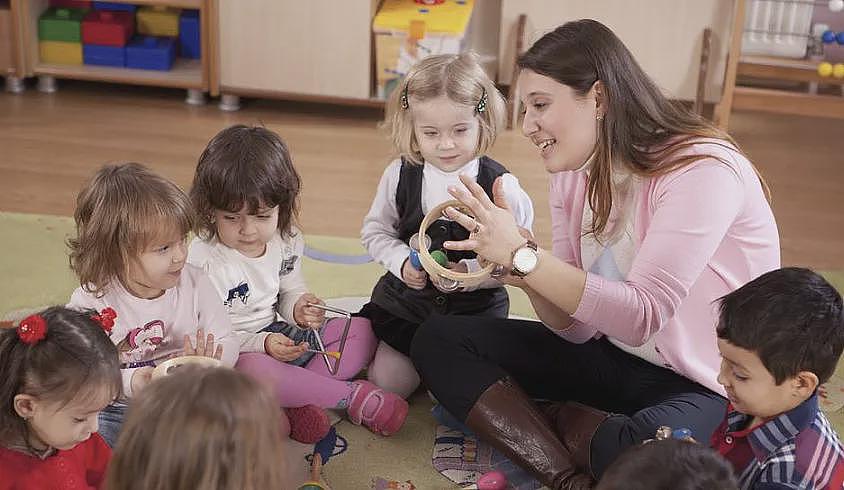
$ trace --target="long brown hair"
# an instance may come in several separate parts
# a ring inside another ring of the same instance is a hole
[[[108,470],[105,489],[110,490],[247,490],[280,489],[284,484],[284,468],[282,464],[282,439],[279,416],[280,409],[267,389],[247,376],[230,368],[205,368],[187,365],[180,367],[178,371],[150,384],[132,401]]]
[[[113,279],[122,280],[128,263],[136,258],[155,240],[174,232],[186,237],[195,227],[195,216],[189,197],[173,183],[137,163],[126,163],[118,165],[108,165],[101,168],[78,196],[74,215],[77,236],[68,240],[70,266],[76,273],[83,288],[90,292],[100,294]]]
[[[278,219],[278,229],[284,235],[289,235],[296,224],[299,212],[299,196],[302,184],[300,176],[294,166],[288,146],[275,132],[260,126],[234,125],[224,129],[212,138],[200,156],[196,169],[190,196],[198,215],[200,236],[205,239],[215,237],[216,229],[212,219],[214,209],[235,213],[239,212],[246,205],[249,213],[255,214],[261,205],[269,207],[279,206]]]
[[[639,65],[621,40],[606,26],[589,18],[565,23],[540,38],[517,61],[519,67],[546,76],[572,88],[578,96],[584,97],[598,80],[603,85],[602,100],[606,108],[601,124],[588,184],[588,201],[594,213],[589,233],[600,236],[607,226],[613,202],[612,162],[616,161],[627,167],[632,173],[647,177],[662,175],[702,159],[711,158],[723,161],[720,157],[706,154],[679,155],[686,149],[701,142],[703,138],[718,140],[714,143],[730,150],[741,152],[738,145],[729,135],[678,102],[667,99]],[[761,182],[767,192],[767,187],[757,170]]]

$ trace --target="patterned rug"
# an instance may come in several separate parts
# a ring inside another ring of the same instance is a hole
[[[336,454],[325,468],[326,479],[336,490],[357,489],[424,489],[471,488],[478,476],[493,469],[503,471],[510,482],[509,488],[523,490],[539,488],[535,482],[490,447],[440,421],[439,426],[431,414],[431,400],[423,393],[418,393],[410,399],[410,412],[403,431],[389,438],[383,438],[337,417],[336,432],[348,441],[344,448],[334,447]],[[0,283],[0,318],[21,318],[24,313],[45,305],[65,303],[77,283],[68,266],[65,241],[74,229],[71,218],[0,212],[0,275],[6,279]],[[372,287],[383,272],[379,265],[367,261],[359,241],[353,238],[306,236],[310,256],[304,259],[305,276],[311,289],[332,304],[353,312],[368,296]],[[822,405],[839,434],[844,430],[844,370],[840,365],[835,377],[822,388]],[[314,447],[291,442],[284,455],[287,464],[303,481],[307,473],[307,459]],[[534,313],[522,291],[511,290],[511,312],[516,315],[530,317]],[[822,272],[840,290],[844,290],[844,272]]]

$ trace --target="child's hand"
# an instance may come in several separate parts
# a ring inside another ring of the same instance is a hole
[[[448,261],[448,269],[457,272],[464,273],[468,273],[468,266],[466,262],[454,262]]]
[[[151,382],[154,369],[152,366],[144,366],[135,370],[130,381],[132,391],[135,395],[139,392]]]
[[[284,362],[295,360],[309,349],[309,344],[306,342],[296,345],[293,340],[280,333],[272,333],[266,337],[264,344],[265,352],[269,355],[277,360]]]
[[[223,346],[220,344],[215,346],[215,339],[213,334],[209,334],[205,337],[204,330],[200,328],[196,333],[196,343],[195,347],[191,342],[191,339],[189,335],[185,335],[184,340],[184,355],[189,356],[199,356],[210,357],[220,360],[223,352]]]
[[[427,282],[427,278],[428,276],[425,270],[418,270],[411,264],[409,260],[406,259],[402,267],[402,279],[408,287],[418,290],[424,289]]]
[[[300,327],[305,328],[317,329],[322,326],[325,319],[325,311],[319,308],[308,306],[308,304],[314,304],[325,305],[323,301],[311,293],[304,293],[297,301],[294,306],[293,312],[294,320]]]

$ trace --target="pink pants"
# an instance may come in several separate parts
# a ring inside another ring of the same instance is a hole
[[[352,378],[368,365],[372,358],[378,342],[373,333],[368,319],[353,316],[337,375],[332,376],[328,370],[322,356],[316,355],[303,367],[296,366],[279,361],[264,353],[242,353],[239,357],[235,368],[271,386],[279,401],[281,407],[299,407],[312,404],[325,408],[344,408],[353,387],[347,380]],[[322,332],[322,339],[327,351],[338,350],[345,319],[341,318],[334,318],[328,321]]]

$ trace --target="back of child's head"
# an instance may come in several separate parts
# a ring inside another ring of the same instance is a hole
[[[0,402],[2,406],[0,413],[0,444],[28,444],[28,426],[14,406],[16,395],[27,395],[48,403],[56,402],[63,406],[72,402],[95,401],[109,402],[120,396],[122,384],[117,348],[112,342],[101,323],[93,318],[95,311],[79,311],[57,306],[25,318],[16,329],[7,328],[0,330]]]
[[[298,215],[298,198],[301,186],[301,179],[293,164],[289,149],[279,135],[267,128],[256,126],[234,125],[223,130],[213,137],[199,158],[190,194],[199,218],[200,234],[203,238],[215,237],[216,231],[212,218],[214,210],[236,213],[245,207],[249,214],[256,214],[261,207],[279,207],[278,227],[281,233],[290,233]]]
[[[103,166],[79,194],[74,215],[77,232],[76,237],[68,240],[71,267],[76,273],[84,289],[96,293],[101,291],[114,279],[123,279],[128,262],[137,257],[150,245],[158,239],[174,236],[184,237],[194,229],[196,218],[188,196],[173,183],[137,163]]]
[[[506,117],[506,102],[479,62],[478,54],[469,52],[458,55],[435,55],[424,58],[411,68],[391,94],[387,103],[386,118],[386,125],[389,129],[394,146],[401,156],[415,163],[424,162],[414,130],[412,113],[413,103],[423,103],[428,100],[443,96],[457,104],[473,107],[480,123],[480,134],[477,151],[478,155],[485,154],[492,146],[499,132],[504,128]]]
[[[186,365],[166,377],[153,381],[132,401],[109,467],[106,487],[110,490],[229,490],[282,488],[284,475],[279,408],[268,391],[264,387],[245,375],[229,368],[208,368]]]
[[[606,470],[595,490],[732,490],[739,489],[731,467],[727,461],[713,450],[701,444],[677,439],[664,439],[634,446],[628,449]]]
[[[738,347],[754,352],[778,385],[802,371],[813,372],[821,383],[827,381],[833,373],[844,348],[844,313],[842,309],[842,298],[838,291],[821,276],[808,269],[789,267],[768,272],[723,297],[720,302],[720,315],[717,331],[718,337]]]

